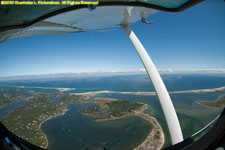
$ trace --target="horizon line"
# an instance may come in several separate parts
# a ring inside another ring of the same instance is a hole
[[[75,72],[57,73],[48,73],[30,74],[13,75],[5,76],[0,76],[0,79],[14,78],[19,77],[34,77],[51,76],[55,76],[72,75],[93,75],[116,74],[122,74],[127,73],[131,74],[140,73],[146,73],[146,71],[143,67],[142,69],[131,70],[127,70],[111,71],[104,71],[86,72]],[[159,73],[225,73],[225,68],[219,68],[217,69],[158,69]]]

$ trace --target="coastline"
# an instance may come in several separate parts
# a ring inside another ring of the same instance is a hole
[[[42,121],[41,122],[39,125],[39,130],[43,133],[46,143],[46,145],[44,146],[40,146],[43,148],[47,149],[48,145],[48,140],[46,134],[45,135],[44,131],[41,130],[41,127],[43,123],[49,120],[57,117],[60,116],[64,115],[68,110],[66,108],[66,110],[61,113],[63,114],[59,114],[52,116],[51,116],[46,119]]]
[[[144,104],[143,109],[135,111],[135,115],[139,116],[148,121],[152,124],[152,129],[146,139],[137,147],[132,150],[147,150],[154,149],[158,150],[162,149],[163,146],[165,142],[165,136],[162,129],[160,125],[155,117],[148,115],[150,114],[144,114],[146,113],[142,112],[148,108],[148,105],[146,104]]]
[[[146,120],[152,125],[152,129],[150,131],[148,135],[145,139],[140,145],[133,149],[134,150],[139,150],[160,149],[163,147],[165,141],[165,137],[162,129],[156,118],[144,113],[144,110],[148,109],[149,107],[148,105],[143,103],[144,105],[139,109],[132,112],[134,113],[127,114],[123,116],[119,117],[115,117],[103,119],[98,119],[95,121],[106,121],[120,119],[135,115],[141,117]],[[51,116],[44,120],[39,124],[39,128],[42,133],[43,133],[46,143],[46,145],[40,147],[47,149],[49,143],[46,135],[41,129],[42,124],[47,121],[56,117],[64,115],[66,113],[67,109],[61,114],[56,114],[58,115]],[[82,113],[82,114],[87,115],[89,114]]]

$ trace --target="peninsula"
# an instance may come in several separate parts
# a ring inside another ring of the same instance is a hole
[[[141,117],[146,120],[152,125],[152,129],[147,137],[138,147],[134,148],[134,150],[140,150],[157,149],[161,149],[165,141],[165,139],[163,131],[156,119],[148,114],[144,114],[146,113],[142,112],[150,107],[146,104],[140,103],[127,101],[123,100],[109,99],[102,98],[98,98],[93,100],[99,105],[89,107],[80,111],[82,113],[96,119],[96,121],[105,121],[119,119],[127,117],[134,115]]]
[[[215,107],[219,107],[223,105],[225,105],[225,94],[224,94],[220,96],[219,96],[217,100],[211,101],[199,101],[195,102],[197,103],[204,106]]]

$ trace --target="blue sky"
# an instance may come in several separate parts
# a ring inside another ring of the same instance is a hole
[[[51,35],[37,36],[9,41],[0,43],[0,76],[11,76],[29,74],[67,73],[80,72],[112,71],[129,70],[134,70],[144,68],[133,46],[124,31],[121,29],[115,32],[93,33],[81,33],[73,34]],[[225,2],[222,0],[208,0],[180,13],[174,13],[160,12],[146,19],[153,20],[156,24],[149,25],[138,22],[131,26],[134,31],[150,55],[158,69],[171,69],[175,70],[192,69],[208,69],[225,68]]]

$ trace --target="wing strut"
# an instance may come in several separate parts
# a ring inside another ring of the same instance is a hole
[[[176,144],[182,141],[183,141],[183,137],[181,129],[177,115],[174,107],[167,90],[155,66],[150,57],[141,43],[135,34],[130,28],[128,21],[129,16],[132,9],[132,7],[127,7],[124,12],[124,17],[120,25],[126,32],[131,41],[136,49],[137,52],[142,61],[143,64],[152,82],[157,94],[162,108],[168,125],[170,136],[171,136],[172,144]]]

